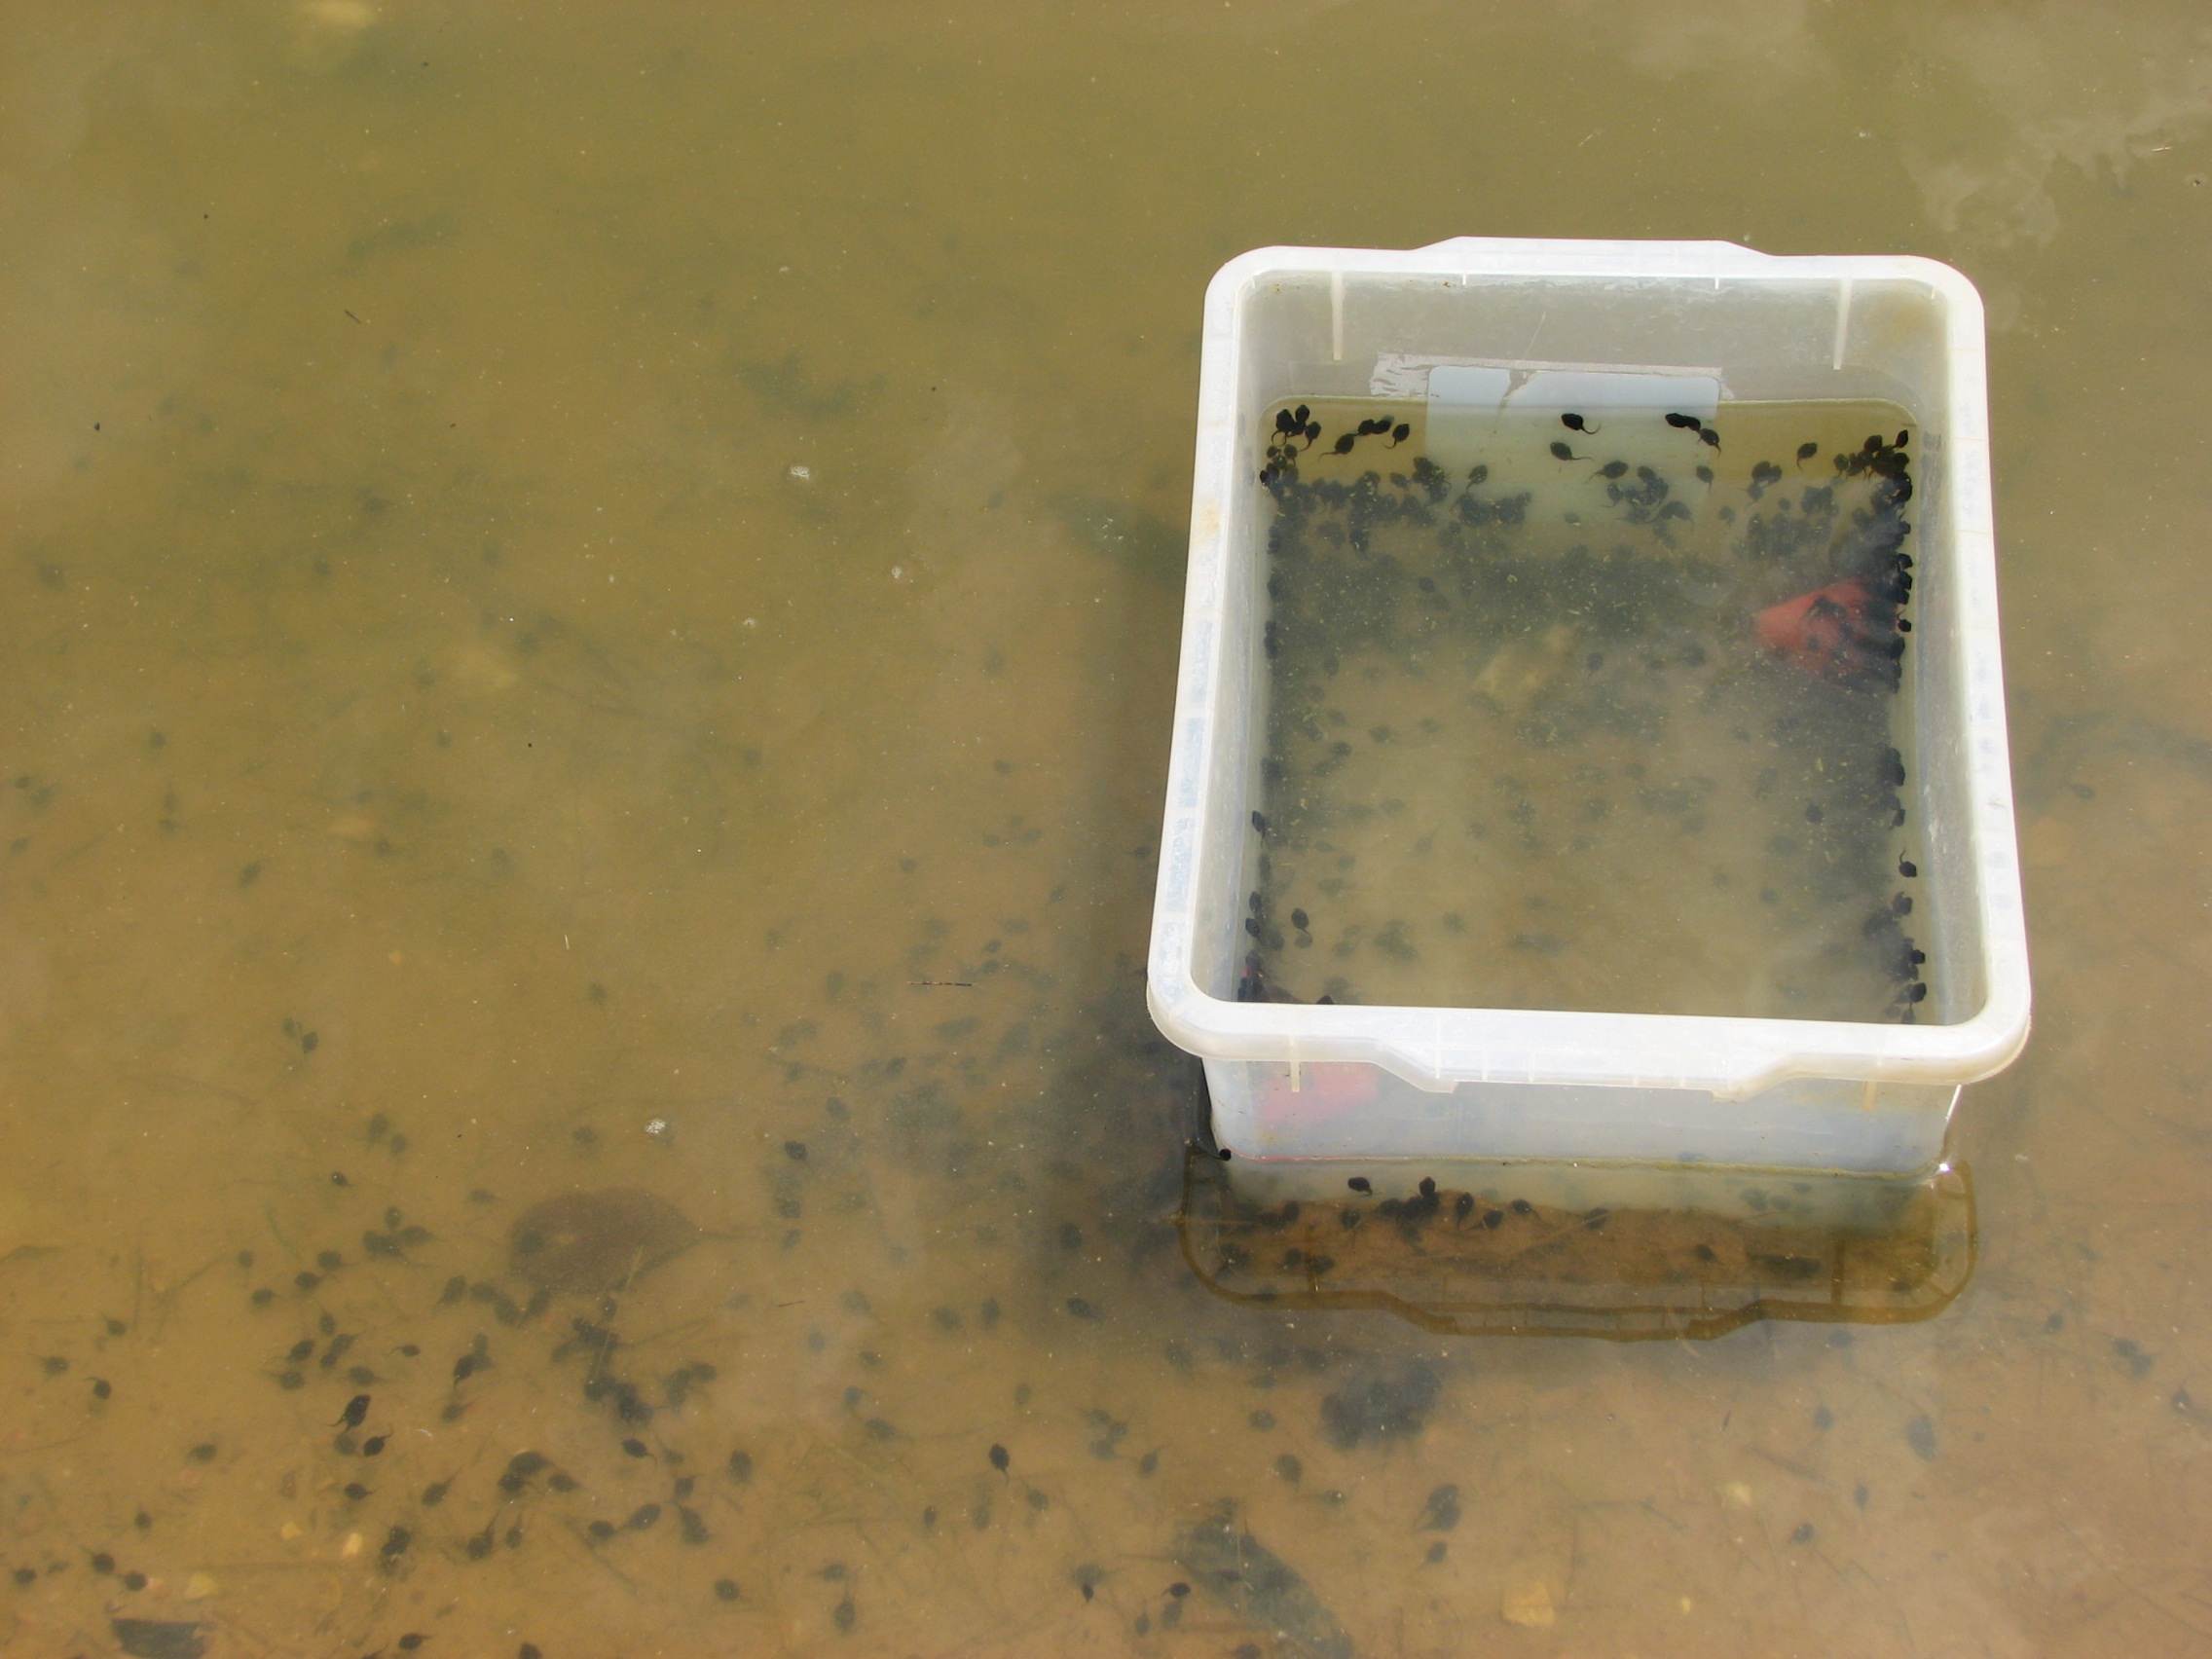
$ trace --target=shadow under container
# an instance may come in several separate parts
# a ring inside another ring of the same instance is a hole
[[[1221,268],[1206,293],[1190,554],[1171,762],[1148,971],[1148,1003],[1163,1035],[1203,1061],[1221,1156],[1260,1160],[1471,1158],[1634,1161],[1899,1173],[1935,1166],[1962,1086],[2003,1069],[2026,1043],[2030,993],[1999,653],[1982,305],[1956,270],[1919,257],[1773,257],[1727,243],[1456,240],[1410,251],[1279,247],[1250,251]],[[1235,1000],[1242,942],[1244,832],[1260,797],[1267,717],[1265,498],[1257,488],[1268,414],[1286,399],[1426,395],[1433,418],[1469,406],[1714,412],[1735,401],[1894,401],[1916,422],[1916,626],[1908,637],[1917,762],[1905,795],[1926,851],[1921,932],[1931,992],[1914,1024],[1484,1008],[1317,1006]]]

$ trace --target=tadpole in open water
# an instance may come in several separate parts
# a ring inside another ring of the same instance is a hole
[[[681,1253],[701,1237],[700,1230],[665,1199],[638,1188],[609,1188],[568,1192],[535,1204],[516,1220],[510,1237],[510,1268],[520,1277],[551,1290],[591,1293],[615,1289]]]
[[[1232,1501],[1222,1500],[1208,1518],[1185,1527],[1177,1533],[1172,1555],[1198,1587],[1220,1601],[1249,1625],[1272,1633],[1282,1652],[1321,1659],[1350,1659],[1354,1651],[1350,1637],[1296,1570],[1245,1530]]]

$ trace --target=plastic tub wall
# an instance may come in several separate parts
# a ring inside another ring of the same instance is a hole
[[[2029,986],[1999,659],[1981,307],[1972,284],[1946,265],[1904,257],[1776,257],[1722,243],[1541,242],[1462,239],[1413,251],[1263,248],[1224,266],[1207,292],[1186,612],[1147,994],[1162,1033],[1205,1061],[1217,1142],[1242,1157],[1509,1157],[1685,1161],[1901,1173],[1934,1163],[1960,1086],[2008,1065],[2028,1035]],[[1526,390],[1532,375],[1603,374],[1616,403],[1701,381],[1717,400],[1891,398],[1915,416],[1916,623],[1905,667],[1916,688],[1917,766],[1906,792],[1926,851],[1922,888],[1931,997],[1917,1025],[1489,1009],[1314,1007],[1233,1000],[1240,945],[1242,836],[1260,793],[1257,734],[1265,729],[1263,506],[1254,488],[1266,413],[1286,396],[1363,395],[1440,362],[1500,366]]]

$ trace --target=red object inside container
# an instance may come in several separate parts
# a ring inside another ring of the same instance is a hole
[[[1784,601],[1760,610],[1755,619],[1756,636],[1764,646],[1809,672],[1845,677],[1869,665],[1869,641],[1866,628],[1870,595],[1862,582],[1852,578]]]

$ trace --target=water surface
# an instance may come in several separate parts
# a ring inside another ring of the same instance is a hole
[[[524,18],[440,5],[317,0],[225,10],[8,8],[0,112],[0,1641],[12,1653],[2179,1653],[2212,1644],[2200,1242],[2212,1176],[2204,837],[2212,714],[2202,657],[2201,270],[2212,162],[2212,42],[2196,8],[1558,7],[1128,4],[1089,17],[849,3],[806,14],[576,4]],[[1405,245],[1465,233],[1720,237],[1777,251],[1917,250],[1961,263],[1989,298],[2005,624],[2040,1023],[2026,1059],[1966,1099],[1953,1151],[1979,1248],[1962,1282],[1957,1205],[1805,1287],[1814,1233],[1758,1250],[1676,1213],[1495,1184],[1484,1205],[1581,1229],[1530,1290],[1527,1255],[1382,1227],[1335,1301],[1300,1288],[1328,1210],[1178,1233],[1195,1074],[1152,1034],[1140,989],[1176,650],[1201,287],[1223,258],[1268,241]],[[1582,1308],[1564,1272],[1666,1317],[1491,1316],[1497,1302]],[[1800,1315],[1685,1319],[1683,1284]],[[1659,1341],[1484,1336],[1574,1325]]]

